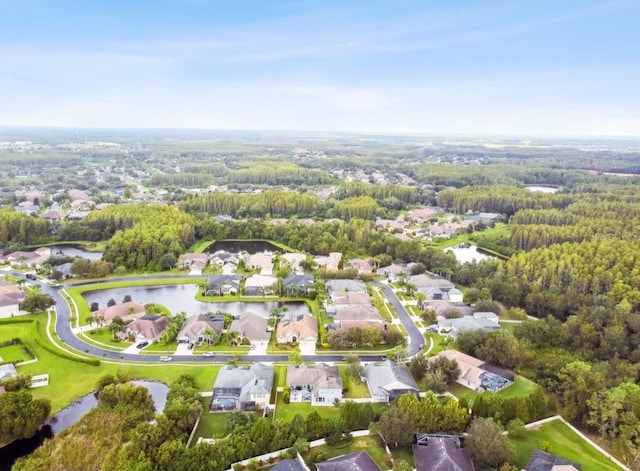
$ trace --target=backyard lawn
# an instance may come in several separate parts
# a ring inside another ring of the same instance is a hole
[[[523,438],[510,440],[517,446],[517,465],[521,470],[525,465],[536,448],[543,448],[548,452],[577,463],[581,465],[583,471],[620,471],[620,468],[585,441],[560,420],[556,420],[543,425],[539,429],[526,432]]]
[[[528,396],[534,392],[539,386],[525,378],[517,375],[513,384],[499,392],[497,394],[505,398],[513,397]],[[472,404],[476,397],[480,394],[494,394],[490,392],[478,393],[457,383],[455,383],[450,386],[449,391],[460,399],[464,397]]]
[[[340,370],[343,381],[343,388],[347,390],[343,397],[346,399],[367,398],[371,396],[370,395],[367,385],[363,382],[357,383],[349,376],[345,374],[344,366],[339,366]]]

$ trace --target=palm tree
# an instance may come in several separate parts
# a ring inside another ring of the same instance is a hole
[[[416,300],[418,303],[418,307],[421,311],[423,308],[423,304],[426,299],[426,295],[425,293],[421,291],[417,291],[414,296]]]

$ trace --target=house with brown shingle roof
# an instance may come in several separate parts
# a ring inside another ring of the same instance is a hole
[[[239,319],[233,320],[229,328],[229,331],[234,331],[238,333],[239,340],[246,338],[253,342],[269,342],[271,333],[267,331],[268,324],[266,319],[250,312],[246,312],[241,315]]]
[[[143,305],[132,301],[118,304],[94,312],[94,316],[102,320],[105,325],[111,324],[116,317],[120,317],[124,322],[132,321],[145,315],[145,309]]]
[[[311,343],[313,348],[318,339],[318,324],[316,318],[308,314],[301,314],[296,316],[290,315],[285,315],[278,324],[276,330],[276,342],[284,344],[287,343]]]
[[[203,342],[209,340],[207,332],[210,330],[215,332],[216,337],[220,335],[224,327],[224,320],[214,320],[204,314],[198,314],[200,315],[188,317],[177,337],[178,343],[192,343]]]
[[[170,317],[154,315],[145,315],[135,320],[126,326],[126,332],[135,336],[136,340],[145,340],[150,342],[159,339],[171,320]]]

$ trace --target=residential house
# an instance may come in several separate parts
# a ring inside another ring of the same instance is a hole
[[[118,304],[106,308],[98,310],[94,312],[94,317],[98,318],[106,325],[111,324],[116,317],[120,317],[125,322],[132,321],[145,315],[145,307],[141,304],[132,301]]]
[[[301,272],[302,268],[301,264],[305,261],[307,257],[306,254],[298,253],[286,253],[281,255],[281,259],[284,259],[289,265],[294,272]]]
[[[390,220],[392,219],[377,219],[375,223],[375,228],[380,231],[384,230],[390,232],[398,232],[403,230],[408,224],[402,219]]]
[[[459,378],[455,381],[466,387],[475,391],[480,391],[489,390],[493,392],[497,392],[512,384],[515,376],[507,371],[489,364],[471,356],[455,350],[445,350],[436,355],[429,360],[433,361],[437,358],[443,357],[456,362],[460,371]]]
[[[340,267],[340,262],[342,258],[342,253],[336,252],[332,252],[327,256],[316,256],[314,259],[318,267],[323,267],[329,269],[338,270]]]
[[[255,363],[250,366],[235,367],[230,365],[223,366],[219,371],[214,384],[210,410],[213,412],[238,410],[245,411],[252,411],[259,407],[263,409],[269,405],[274,379],[274,366],[260,363]]]
[[[438,211],[432,207],[422,207],[414,209],[408,211],[408,215],[418,223],[423,223],[428,221],[439,215]]]
[[[35,267],[39,267],[45,263],[52,255],[50,248],[46,247],[41,247],[32,252],[19,251],[8,254],[5,258],[8,262],[14,265]]]
[[[366,451],[361,451],[336,457],[316,464],[317,471],[383,471],[380,467],[371,457]]]
[[[503,330],[502,326],[497,322],[488,318],[478,318],[470,316],[464,316],[459,318],[445,319],[438,320],[438,329],[439,333],[449,335],[452,337],[456,337],[461,332],[477,330],[484,330],[488,331]]]
[[[290,390],[290,402],[310,402],[312,406],[333,405],[337,402],[341,401],[343,397],[343,381],[338,367],[329,365],[323,363],[313,364],[289,365],[287,368],[286,383]]]
[[[55,210],[51,210],[46,212],[41,216],[45,219],[51,221],[58,221],[63,220],[66,216],[66,214],[60,212]]]
[[[221,267],[228,265],[233,265],[237,267],[239,262],[240,258],[238,254],[225,251],[218,251],[213,254],[210,257],[211,262],[216,264]]]
[[[296,315],[286,314],[279,322],[276,329],[276,342],[280,344],[286,344],[299,343],[302,351],[304,345],[304,351],[308,351],[306,347],[314,348],[318,338],[318,326],[317,319],[308,314],[304,314]]]
[[[442,300],[449,301],[455,303],[462,303],[464,295],[463,292],[456,288],[448,288],[430,287],[422,288],[418,290],[426,294],[426,301],[435,301]]]
[[[340,292],[334,292],[330,295],[331,303],[338,308],[341,306],[368,305],[368,306],[372,305],[372,298],[368,293],[364,292],[338,291]]]
[[[416,436],[416,444],[412,445],[415,467],[416,471],[475,471],[472,459],[467,451],[462,447],[458,436],[425,434],[421,433]]]
[[[134,334],[136,341],[143,340],[150,342],[157,340],[161,337],[163,332],[170,322],[171,320],[169,317],[156,315],[151,315],[147,314],[133,321],[126,326],[126,334]]]
[[[290,275],[285,278],[283,282],[284,296],[294,296],[307,295],[310,293],[315,291],[315,279],[313,275]]]
[[[377,363],[371,363],[366,365],[364,371],[364,375],[372,398],[378,402],[391,402],[398,396],[402,394],[409,393],[418,396],[419,390],[418,386],[406,366],[399,365],[391,361],[384,361]]]
[[[201,272],[207,265],[209,261],[209,256],[205,253],[185,253],[180,256],[178,260],[179,267],[182,269],[188,269],[192,271],[196,271]]]
[[[463,303],[453,303],[449,301],[443,300],[431,300],[426,303],[428,307],[434,309],[438,317],[447,317],[447,314],[453,310],[457,311],[461,315],[464,317],[471,317],[473,313],[473,309],[469,306]]]
[[[496,313],[492,312],[479,311],[473,313],[473,317],[477,319],[488,319],[495,322],[499,322],[499,317]]]
[[[424,274],[409,276],[406,281],[411,283],[415,286],[417,290],[424,291],[428,288],[438,288],[444,290],[450,290],[455,288],[455,285],[450,281],[438,276],[432,276]]]
[[[260,253],[250,254],[245,263],[245,267],[250,270],[259,270],[260,274],[265,275],[271,275],[273,272],[273,254],[269,252],[258,252]]]
[[[204,314],[198,314],[200,315],[188,317],[185,323],[177,336],[178,343],[188,343],[195,344],[213,340],[213,336],[216,340],[220,336],[224,327],[224,318],[215,320]],[[212,335],[211,332],[215,333]]]
[[[241,315],[239,319],[233,320],[229,328],[229,331],[237,332],[239,342],[246,337],[251,343],[262,342],[268,342],[270,339],[270,332],[268,332],[268,323],[266,319],[250,312],[246,312]]]
[[[0,381],[4,381],[18,377],[18,373],[15,367],[12,363],[10,363],[6,364],[0,365]]]
[[[18,285],[8,282],[0,281],[0,318],[4,318],[26,313],[20,310],[20,304],[25,300],[26,295],[23,289]]]
[[[386,276],[388,280],[394,283],[398,281],[404,281],[408,273],[407,265],[398,265],[394,263],[385,267],[378,268],[376,273],[381,276]]]
[[[362,281],[354,279],[336,279],[332,280],[328,280],[324,283],[328,294],[330,295],[334,293],[342,291],[349,292],[367,292],[366,285]]]
[[[371,260],[358,258],[352,258],[347,264],[347,268],[352,268],[357,270],[358,274],[369,274],[373,273],[373,264]]]
[[[523,471],[581,471],[581,465],[541,450],[537,449],[533,453]]]
[[[235,275],[226,274],[222,275],[215,275],[210,278],[206,288],[205,293],[208,296],[220,296],[229,294],[234,295],[238,293],[240,285],[241,277],[240,275]]]
[[[343,324],[349,321],[356,321],[365,322],[368,324],[384,329],[385,321],[381,316],[377,308],[371,305],[349,305],[345,306],[339,306],[334,317],[335,321]]]
[[[265,296],[276,295],[278,280],[275,276],[259,274],[254,274],[245,279],[244,294],[248,296]]]

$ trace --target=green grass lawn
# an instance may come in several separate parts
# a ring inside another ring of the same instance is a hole
[[[507,398],[513,397],[528,396],[534,392],[539,386],[524,377],[516,376],[513,384],[510,386],[497,393],[497,395]],[[464,397],[472,404],[476,397],[480,394],[491,395],[491,392],[478,393],[457,383],[455,383],[450,386],[449,391],[460,399]]]
[[[450,343],[448,343],[448,337],[441,335],[437,333],[425,333],[425,337],[426,341],[425,345],[428,349],[429,342],[429,338],[433,339],[433,347],[428,354],[429,357],[434,356],[450,347]]]
[[[610,461],[598,451],[592,447],[561,421],[557,420],[543,425],[537,430],[527,431],[523,438],[510,440],[517,446],[517,465],[520,469],[524,467],[535,449],[543,447],[550,453],[575,462],[582,466],[582,471],[620,471],[620,468]]]
[[[114,340],[112,334],[107,327],[99,327],[84,333],[84,337],[94,341],[93,343],[97,343],[110,346],[114,350],[122,350],[130,346],[132,343],[120,340]]]
[[[370,395],[367,385],[363,382],[357,383],[349,376],[345,374],[344,365],[339,367],[343,382],[343,386],[346,391],[344,395],[345,399],[367,398],[371,396]]]
[[[403,460],[413,467],[414,465],[414,461],[412,448],[409,446],[406,447],[390,448],[391,453],[395,460]]]
[[[193,443],[194,445],[199,437],[206,438],[223,438],[225,434],[225,428],[227,424],[228,414],[226,413],[210,413],[209,410],[211,399],[211,397],[203,397],[201,400],[204,410],[195,433]]]
[[[24,345],[12,345],[4,347],[0,347],[0,364],[5,363],[17,363],[33,359],[31,355],[25,350]]]
[[[332,447],[324,446],[312,448],[303,455],[304,459],[308,466],[320,461],[322,461],[339,456],[360,451],[367,451],[372,458],[380,465],[382,469],[391,469],[392,465],[389,457],[377,436],[368,436],[355,438],[343,445],[338,444]]]
[[[316,411],[324,418],[339,414],[339,408],[335,406],[313,406],[309,403],[295,403],[285,404],[282,399],[282,393],[277,393],[277,400],[274,420],[276,419],[280,419],[286,422],[291,421],[294,416],[299,413],[306,418],[311,412]]]
[[[33,375],[49,373],[49,385],[31,390],[35,398],[48,398],[52,403],[52,414],[67,406],[76,399],[93,391],[98,378],[108,374],[115,375],[121,366],[116,363],[107,363],[103,361],[101,365],[96,367],[80,363],[56,356],[39,346],[34,339],[35,334],[46,339],[46,314],[27,317],[39,320],[38,332],[34,334],[30,323],[0,324],[0,342],[19,336],[38,359],[36,363],[17,367],[19,373],[24,373]],[[174,381],[181,375],[186,373],[195,376],[199,390],[210,391],[220,366],[211,364],[194,365],[182,364],[159,364],[155,363],[150,365],[129,364],[122,366],[132,378],[155,380],[170,383]]]
[[[481,231],[477,231],[472,234],[464,233],[448,239],[443,239],[436,244],[436,247],[443,249],[454,246],[461,243],[470,243],[475,245],[469,236],[476,236],[480,235],[489,236],[493,236],[508,235],[510,231],[508,224],[502,223],[497,223],[495,227]]]

